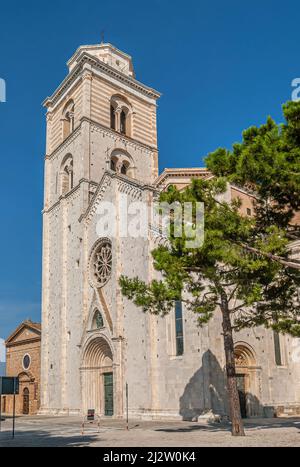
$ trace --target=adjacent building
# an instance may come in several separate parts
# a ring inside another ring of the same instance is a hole
[[[19,379],[19,393],[16,397],[16,414],[33,415],[38,412],[40,404],[40,363],[41,341],[41,327],[40,323],[35,323],[27,319],[17,327],[15,331],[11,334],[5,342],[6,348],[6,376],[17,376]],[[9,395],[2,395],[2,412],[8,414],[12,414],[13,410],[13,396]]]

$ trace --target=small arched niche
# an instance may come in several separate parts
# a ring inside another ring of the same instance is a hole
[[[74,130],[74,119],[75,105],[73,100],[71,98],[66,104],[63,109],[62,114],[62,122],[63,140],[65,140]]]
[[[60,171],[60,195],[64,195],[70,191],[73,187],[74,183],[73,162],[73,158],[71,154],[67,154],[63,159],[61,164]]]
[[[115,172],[125,175],[129,176],[127,177],[135,178],[135,169],[133,160],[131,156],[126,152],[125,151],[116,149],[111,153],[110,162],[110,169]]]
[[[96,330],[101,329],[104,327],[104,321],[102,313],[97,308],[94,310],[92,322],[91,326],[92,330]]]

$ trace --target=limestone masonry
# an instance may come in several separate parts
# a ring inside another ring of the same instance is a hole
[[[177,302],[172,313],[164,318],[145,314],[122,296],[118,283],[119,275],[137,276],[148,282],[157,274],[152,268],[151,251],[159,241],[153,232],[146,239],[117,236],[100,238],[97,234],[98,208],[101,202],[110,201],[118,210],[122,193],[127,195],[129,200],[143,201],[149,204],[158,192],[172,183],[182,188],[194,177],[210,177],[205,169],[167,169],[158,177],[158,158],[156,117],[158,92],[136,80],[131,57],[109,44],[81,46],[68,62],[69,72],[64,81],[45,102],[47,109],[47,134],[45,164],[45,186],[43,220],[43,286],[42,307],[41,414],[84,414],[93,407],[99,415],[123,418],[125,413],[125,387],[128,382],[130,416],[146,418],[177,418],[189,420],[212,414],[227,415],[227,409],[221,324],[217,313],[210,324],[201,329],[196,324],[196,317]],[[296,350],[297,341],[287,336],[279,336],[263,329],[244,331],[235,335],[238,381],[243,414],[247,416],[300,413],[300,365]],[[238,195],[241,199],[245,215],[251,215],[251,196],[236,187],[229,187],[226,195],[229,201]]]

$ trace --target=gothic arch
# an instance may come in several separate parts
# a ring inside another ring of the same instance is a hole
[[[101,368],[107,362],[111,367],[113,359],[113,350],[108,338],[104,333],[98,332],[97,336],[92,336],[88,338],[84,346],[83,352],[82,363],[82,368]],[[107,361],[110,360],[110,362]]]
[[[96,335],[90,335],[85,342],[82,353],[81,379],[82,393],[82,405],[84,413],[86,413],[88,409],[94,409],[99,416],[105,415],[105,404],[104,379],[106,374],[114,374],[113,363],[114,358],[112,345],[108,337],[103,332],[99,331]]]
[[[256,358],[254,349],[248,344],[244,342],[237,342],[234,347],[235,360],[237,368],[239,366],[251,367],[256,366]]]
[[[106,319],[105,314],[102,309],[101,307],[96,304],[92,304],[94,305],[91,307],[88,319],[87,326],[87,331],[96,331],[100,329],[106,328]],[[100,323],[96,323],[97,317],[97,315],[101,315],[102,320],[102,324],[101,326],[97,325]]]
[[[236,342],[234,348],[236,373],[242,414],[243,412],[246,417],[258,416],[262,416],[262,408],[260,402],[261,389],[260,378],[260,367],[258,367],[256,354],[252,346],[245,342]]]

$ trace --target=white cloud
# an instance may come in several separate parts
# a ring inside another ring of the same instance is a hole
[[[0,362],[5,362],[5,346],[4,339],[0,338]]]

